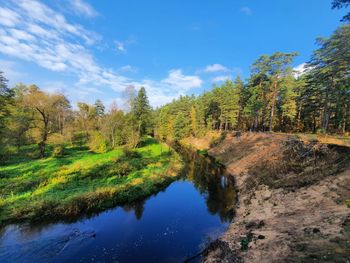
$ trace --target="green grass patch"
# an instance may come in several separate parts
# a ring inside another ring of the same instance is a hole
[[[82,214],[96,212],[121,204],[135,201],[146,197],[165,187],[175,179],[182,165],[180,157],[165,144],[161,144],[151,138],[146,138],[139,149],[127,150],[121,147],[106,153],[99,154],[91,152],[84,148],[72,147],[65,149],[65,156],[58,158],[51,158],[33,160],[25,155],[31,151],[25,148],[26,154],[18,155],[18,162],[12,157],[10,162],[4,166],[0,166],[0,224],[12,222],[57,219],[68,219],[79,216]]]
[[[204,155],[204,156],[208,155],[208,150],[206,149],[199,149],[198,151],[197,149],[197,154]]]
[[[349,199],[345,201],[346,204],[349,209],[350,207],[350,199]]]

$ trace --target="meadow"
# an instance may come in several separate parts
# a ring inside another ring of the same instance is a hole
[[[84,147],[66,147],[64,156],[58,158],[52,157],[34,160],[29,157],[35,146],[25,146],[19,154],[15,155],[4,165],[0,166],[0,224],[12,222],[66,219],[68,220],[82,215],[100,211],[114,206],[118,204],[131,203],[146,197],[163,188],[176,179],[182,165],[179,155],[165,144],[158,143],[155,139],[148,137],[141,144],[139,148],[131,150],[124,147],[120,147],[106,153],[95,153]]]

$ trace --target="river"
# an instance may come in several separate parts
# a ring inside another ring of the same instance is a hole
[[[180,179],[174,182],[165,189],[140,202],[114,208],[88,217],[84,216],[77,221],[70,222],[43,223],[32,225],[27,224],[15,225],[10,225],[0,230],[0,262],[93,262],[181,262],[196,255],[226,230],[233,217],[236,198],[234,184],[223,168],[207,157],[195,153],[185,152],[183,156],[186,164]],[[196,257],[190,262],[198,262],[201,257]]]

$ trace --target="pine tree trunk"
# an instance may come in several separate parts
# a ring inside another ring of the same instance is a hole
[[[313,114],[313,133],[316,133],[316,116],[314,111]]]
[[[274,83],[274,89],[272,102],[271,109],[270,121],[269,130],[271,133],[273,130],[273,124],[274,114],[275,106],[277,95],[277,79]]]
[[[297,115],[297,119],[296,124],[297,122],[297,131],[300,131],[300,128],[301,124],[300,126],[301,120],[301,105],[299,105]]]
[[[342,121],[342,133],[344,134],[346,131],[346,126],[347,114],[347,110],[348,106],[349,105],[345,104],[344,111],[344,113]]]
[[[241,108],[238,113],[237,124],[237,130],[240,131],[241,129]]]

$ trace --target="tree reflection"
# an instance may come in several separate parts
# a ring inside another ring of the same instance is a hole
[[[230,176],[225,173],[225,169],[217,164],[210,158],[194,153],[190,150],[182,149],[177,149],[182,152],[185,162],[185,166],[182,172],[183,175],[187,180],[192,182],[195,187],[205,199],[208,211],[211,214],[218,214],[222,222],[227,222],[232,220],[236,203],[236,192],[233,180]],[[128,212],[133,211],[137,220],[141,220],[144,210],[144,205],[147,199],[142,201],[137,202],[123,206],[124,211]]]
[[[224,169],[220,167],[211,159],[197,154],[186,152],[186,159],[187,165],[186,169],[187,175],[187,179],[190,180],[199,191],[205,197],[208,210],[211,214],[218,214],[222,221],[226,222],[232,220],[234,209],[236,202],[236,192],[233,180],[226,174]]]
[[[144,208],[145,200],[137,202],[136,202],[129,204],[125,205],[122,207],[125,212],[128,212],[133,211],[137,220],[140,220],[142,217],[144,210]]]

